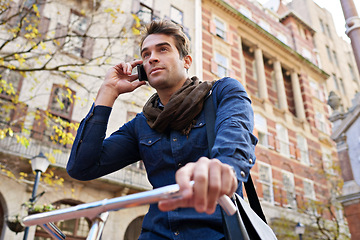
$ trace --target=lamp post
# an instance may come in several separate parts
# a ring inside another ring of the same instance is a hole
[[[36,174],[33,188],[32,195],[29,201],[30,201],[30,204],[34,202],[36,197],[36,194],[38,186],[39,181],[41,176],[41,173],[46,171],[50,163],[42,152],[41,151],[38,155],[33,158],[32,158],[31,162],[32,170],[36,172]],[[24,235],[23,240],[27,240],[28,233],[29,229],[29,227],[26,227],[24,233]]]
[[[295,233],[299,235],[299,240],[302,240],[302,235],[303,235],[305,231],[305,226],[301,223],[299,221],[295,227]]]

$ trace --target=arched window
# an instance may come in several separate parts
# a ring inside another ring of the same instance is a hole
[[[145,216],[139,216],[132,221],[127,228],[125,233],[124,240],[136,240],[139,238],[141,231],[142,224],[144,217]]]
[[[58,228],[66,235],[66,239],[69,240],[85,240],[87,236],[90,229],[92,223],[91,223],[90,219],[83,217],[82,218],[72,219],[64,221],[60,221],[55,223]],[[61,200],[57,202],[53,203],[53,205],[60,209],[69,207],[77,205],[81,203],[81,202],[69,199],[64,199],[66,200]],[[43,230],[40,226],[37,226],[37,228],[35,234],[35,240],[51,240],[51,238],[47,232]]]

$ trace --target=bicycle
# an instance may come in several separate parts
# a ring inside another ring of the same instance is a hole
[[[179,184],[174,184],[152,190],[115,198],[88,203],[78,205],[62,209],[45,212],[27,216],[23,219],[23,225],[28,226],[39,225],[55,239],[63,240],[67,237],[61,231],[53,222],[83,217],[87,217],[93,220],[93,222],[86,240],[99,240],[103,231],[107,219],[109,215],[109,211],[117,211],[124,208],[149,204],[158,202],[165,199],[171,199],[180,197]],[[224,195],[219,198],[218,203],[224,210],[226,214],[231,215],[235,214],[236,208],[234,204],[228,196]],[[191,182],[192,186],[195,182]]]

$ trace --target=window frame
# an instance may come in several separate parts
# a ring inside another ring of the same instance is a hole
[[[263,201],[264,201],[273,205],[275,201],[274,200],[273,180],[272,175],[272,169],[270,164],[264,163],[259,161],[258,163],[259,165],[259,171],[258,169],[259,177],[259,181],[262,185]],[[261,174],[260,168],[262,167],[267,168],[267,172],[269,175],[269,181],[262,179]],[[270,197],[269,195],[270,201],[267,201],[264,196],[264,185],[268,187],[269,189]]]
[[[279,152],[283,155],[287,157],[290,157],[290,144],[289,139],[288,132],[287,128],[283,125],[279,123],[276,123],[276,134],[277,134],[276,138],[279,142]]]
[[[297,207],[296,197],[295,186],[294,174],[288,171],[284,170],[282,170],[282,181],[284,188],[284,189],[286,192],[286,199],[287,203],[286,205],[291,208],[296,209]],[[291,186],[288,188],[285,183],[284,176],[288,177]],[[291,194],[291,199],[289,199],[289,195]]]

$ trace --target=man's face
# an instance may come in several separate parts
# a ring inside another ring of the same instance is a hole
[[[186,56],[180,60],[179,52],[176,47],[174,38],[170,36],[163,34],[151,34],[144,40],[142,45],[141,52],[141,56],[143,60],[143,64],[149,80],[149,84],[157,90],[172,90],[180,88],[183,84],[187,76],[186,69],[190,68],[191,62],[191,56]]]

